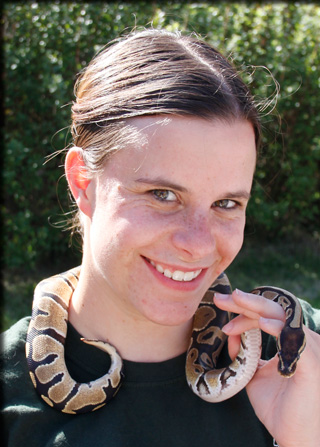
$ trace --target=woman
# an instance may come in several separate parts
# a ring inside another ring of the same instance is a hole
[[[231,359],[238,354],[241,333],[258,327],[264,331],[263,358],[247,387],[232,398],[213,404],[202,400],[189,389],[185,376],[185,362],[197,308],[210,286],[235,258],[242,245],[246,207],[249,199],[260,136],[259,117],[252,98],[233,68],[217,51],[197,39],[163,31],[150,30],[131,35],[98,54],[77,81],[76,100],[72,108],[72,128],[74,145],[67,153],[65,166],[69,187],[79,210],[74,225],[83,235],[83,258],[80,273],[76,270],[60,283],[61,309],[67,282],[70,298],[66,311],[69,322],[65,348],[65,359],[50,346],[50,358],[40,351],[53,343],[48,332],[41,334],[40,325],[31,320],[27,349],[32,382],[29,377],[24,347],[29,318],[17,323],[6,335],[3,376],[8,390],[4,408],[8,445],[59,446],[186,446],[204,443],[220,446],[271,446],[274,438],[280,447],[316,447],[320,436],[320,335],[320,315],[303,302],[306,346],[292,378],[284,378],[278,372],[274,337],[278,337],[284,325],[285,312],[278,303],[264,297],[236,291],[228,294],[216,294],[214,300],[217,307],[240,315],[222,327],[228,336],[228,349]],[[52,391],[61,379],[61,374],[50,376],[50,389],[42,392],[40,375],[46,376],[54,363],[64,366],[64,360],[73,380],[79,382],[66,397]],[[110,357],[101,349],[107,349],[114,361],[105,390],[107,401],[106,406],[90,394],[91,386],[78,385],[100,378],[110,369]],[[88,392],[88,404],[81,414],[66,414],[71,395],[77,397]],[[117,351],[99,342],[98,347],[83,343],[79,337],[110,343]],[[35,306],[38,320],[45,321],[46,330],[48,311]],[[50,325],[63,326],[62,312]],[[52,280],[41,286],[49,296]],[[227,347],[223,347],[219,362],[228,357]],[[39,345],[39,353],[35,347],[33,337]],[[33,383],[43,399],[36,394]],[[121,357],[125,366],[121,371]]]

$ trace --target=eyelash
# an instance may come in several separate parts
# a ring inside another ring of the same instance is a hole
[[[177,196],[176,195],[173,191],[164,189],[153,189],[155,190],[151,190],[150,192],[154,197],[157,200],[163,202],[173,202],[177,200]],[[164,194],[170,195],[168,194],[173,194],[175,198],[172,200],[168,200],[168,199],[163,197]],[[158,194],[160,195],[157,195]]]
[[[170,203],[177,201],[177,197],[175,193],[173,191],[165,189],[154,189],[149,192],[154,196],[154,198],[157,200],[161,202],[165,202]],[[224,210],[233,210],[241,205],[240,203],[230,199],[223,199],[215,202],[214,201],[213,207],[215,207]],[[165,195],[171,195],[169,194],[173,194],[175,198],[172,200],[167,200],[169,199],[162,196]],[[228,206],[231,202],[233,206]]]
[[[230,199],[224,199],[214,202],[214,207],[215,207],[226,210],[231,210],[236,208],[240,206],[240,203]],[[227,205],[231,203],[233,203],[232,207]],[[227,204],[225,203],[226,201],[227,203]],[[224,203],[224,207],[223,205]]]

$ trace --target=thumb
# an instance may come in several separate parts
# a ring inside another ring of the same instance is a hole
[[[229,355],[232,361],[235,359],[238,354],[240,349],[241,337],[240,335],[230,335],[228,338],[228,349]]]

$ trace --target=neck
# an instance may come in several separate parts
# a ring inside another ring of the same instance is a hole
[[[94,287],[88,276],[82,271],[78,285],[70,303],[69,316],[69,321],[84,338],[106,341],[115,346],[123,359],[139,362],[158,362],[167,360],[186,352],[190,339],[192,327],[192,319],[179,325],[163,325],[141,318],[135,318],[123,312],[116,303],[105,295],[102,297],[98,287]]]

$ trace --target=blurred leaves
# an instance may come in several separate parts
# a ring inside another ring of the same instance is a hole
[[[39,3],[25,2],[6,3],[4,8],[5,104],[6,125],[3,180],[6,202],[2,209],[5,230],[4,245],[4,262],[9,267],[32,268],[57,262],[75,264],[81,258],[68,249],[68,239],[65,234],[49,226],[48,222],[60,222],[68,208],[66,185],[61,167],[62,157],[55,158],[43,166],[47,156],[69,144],[70,105],[73,99],[73,87],[77,74],[91,59],[96,52],[111,40],[137,27],[151,26],[197,33],[216,46],[240,69],[258,100],[269,97],[268,106],[262,113],[264,132],[263,148],[258,163],[253,195],[248,212],[248,232],[254,232],[262,237],[289,236],[299,228],[319,238],[320,166],[320,71],[320,6],[314,3],[208,2],[199,3],[166,1],[110,2],[77,3],[56,1]],[[281,92],[275,97],[277,81]]]

